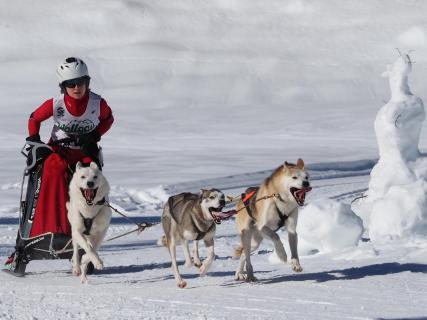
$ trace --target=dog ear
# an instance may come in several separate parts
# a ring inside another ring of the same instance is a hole
[[[294,166],[294,165],[286,161],[285,160],[284,167],[286,168],[290,168]]]
[[[77,162],[76,166],[76,170],[78,170],[82,168],[82,164],[79,160],[79,162]]]
[[[97,164],[96,163],[92,161],[90,164],[90,168],[95,170],[99,169]]]
[[[302,169],[300,170],[304,170],[304,162],[300,157],[297,161],[297,165],[296,163],[297,168]]]

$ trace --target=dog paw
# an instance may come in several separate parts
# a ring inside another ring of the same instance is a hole
[[[194,266],[198,268],[200,268],[202,266],[202,262],[199,260],[195,260],[194,262]]]
[[[303,269],[299,263],[299,261],[295,259],[292,259],[292,270],[295,272],[302,272],[303,270]]]
[[[235,281],[245,281],[246,277],[244,274],[240,273],[236,274],[235,275]]]
[[[88,278],[85,276],[81,276],[80,279],[81,284],[88,284]]]
[[[75,276],[79,276],[81,275],[81,271],[80,267],[76,266],[77,267],[73,267],[72,272],[73,275]]]
[[[100,270],[102,270],[104,266],[102,261],[100,260],[95,263],[94,264],[95,269]]]
[[[185,288],[187,285],[186,281],[182,280],[178,282],[177,285],[179,288]]]
[[[252,275],[253,276],[249,276],[243,273],[239,273],[235,275],[235,281],[242,281],[249,282],[253,282],[257,281],[257,278]]]
[[[292,269],[294,272],[302,272],[303,270],[304,269],[300,266],[293,266]]]
[[[246,277],[245,281],[248,282],[256,282],[258,280],[255,276],[251,275],[252,276],[246,276]]]
[[[253,276],[248,276],[244,274],[237,274],[239,275],[235,275],[235,281],[242,281],[249,282],[253,282],[257,281],[257,278]]]

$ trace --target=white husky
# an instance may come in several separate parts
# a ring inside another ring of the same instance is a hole
[[[72,271],[74,275],[80,275],[82,284],[87,282],[86,272],[88,263],[91,261],[96,269],[103,269],[103,263],[97,252],[106,233],[110,223],[112,213],[110,208],[104,204],[108,201],[109,185],[96,163],[92,162],[89,167],[83,167],[79,161],[76,166],[76,170],[70,183],[69,192],[70,199],[67,203],[68,219],[71,225],[73,246],[73,255],[72,259],[73,267]],[[81,258],[78,249],[82,248],[85,252]]]

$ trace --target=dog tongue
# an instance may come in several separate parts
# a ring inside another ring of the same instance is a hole
[[[94,189],[85,189],[84,191],[84,195],[86,199],[86,200],[91,202],[93,201],[95,196],[95,192]]]
[[[305,187],[307,188],[303,188],[296,191],[295,194],[299,201],[303,203],[304,203],[305,197],[306,192],[308,192],[312,190],[312,188],[310,187]]]
[[[230,210],[228,211],[223,211],[225,212],[220,211],[218,212],[214,211],[213,214],[218,218],[222,220],[227,219],[236,214],[238,212],[235,210]]]

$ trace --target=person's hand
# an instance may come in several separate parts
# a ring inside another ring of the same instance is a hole
[[[26,148],[27,151],[30,152],[34,146],[35,145],[28,144],[29,142],[40,143],[44,143],[40,140],[40,136],[39,134],[35,134],[30,136],[29,135],[26,139],[26,142],[28,146]]]
[[[42,143],[40,139],[40,135],[38,134],[33,134],[35,135],[28,136],[26,139],[27,142],[33,142]]]
[[[81,151],[86,155],[94,160],[98,159],[99,153],[99,149],[96,143],[86,143],[81,147]]]
[[[78,136],[78,143],[81,147],[81,150],[83,153],[91,158],[95,161],[98,159],[99,152],[99,148],[98,147],[97,142],[100,141],[100,134],[95,130],[92,131],[86,134]]]
[[[31,166],[31,170],[37,162],[42,161],[48,157],[52,152],[51,148],[46,145],[40,140],[40,136],[39,134],[35,134],[30,136],[26,138],[26,141],[28,145],[26,149],[27,153],[27,166]],[[42,144],[46,147],[35,147],[36,146],[29,144],[32,143],[37,143]],[[36,152],[34,154],[32,151],[34,147]]]
[[[91,144],[95,144],[99,141],[100,141],[101,136],[100,135],[96,130],[94,130],[90,132],[89,133],[78,136],[78,141],[81,146]]]

